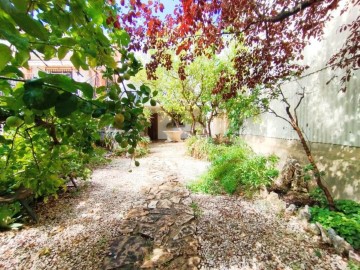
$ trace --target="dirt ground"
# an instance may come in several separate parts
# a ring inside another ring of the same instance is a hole
[[[0,233],[0,269],[102,269],[102,263],[108,252],[109,243],[120,234],[119,229],[127,212],[132,208],[145,205],[144,191],[170,180],[176,180],[185,185],[206,171],[209,163],[186,156],[184,143],[162,143],[151,144],[151,152],[147,157],[139,159],[141,166],[135,167],[129,158],[114,158],[110,164],[94,170],[91,181],[81,184],[81,190],[64,193],[59,200],[52,200],[47,204],[39,204],[36,210],[40,219],[39,224],[29,224],[19,231],[9,231]],[[200,244],[199,254],[202,258],[201,269],[335,269],[346,269],[347,261],[335,253],[333,249],[320,243],[318,237],[311,235],[303,230],[301,224],[293,217],[287,217],[274,210],[274,204],[263,199],[248,200],[238,197],[193,194],[192,198],[197,208],[197,234]]]

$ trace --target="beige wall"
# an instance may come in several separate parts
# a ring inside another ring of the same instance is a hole
[[[359,164],[360,160],[360,147],[354,147],[320,143],[311,143],[311,149],[320,170],[327,172],[323,179],[335,198],[340,199],[351,199],[360,202],[360,168]],[[309,163],[299,141],[273,138],[269,138],[258,136],[244,135],[243,137],[256,153],[267,154],[274,154],[280,157],[279,169],[282,167],[287,157],[290,156],[297,159],[304,165]]]
[[[160,111],[158,111],[158,139],[167,139],[167,137],[165,133],[163,132],[167,130],[166,125],[171,122],[171,118],[166,115]],[[184,131],[182,135],[181,136],[182,139],[184,139],[188,137],[190,133],[191,127],[189,124],[184,124],[186,125],[181,127],[181,129]]]

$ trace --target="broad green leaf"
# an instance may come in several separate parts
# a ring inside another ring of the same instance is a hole
[[[55,111],[56,115],[60,118],[63,118],[68,116],[72,113],[77,110],[78,98],[74,95],[70,93],[64,93],[60,95],[55,106]]]
[[[97,59],[94,57],[89,56],[88,59],[89,66],[92,68],[95,68],[97,65]]]
[[[44,85],[43,86],[42,82],[28,82],[24,84],[25,91],[23,96],[23,100],[26,106],[31,109],[44,110],[48,109],[54,106],[57,102],[57,100],[59,96],[58,90]]]
[[[91,99],[94,97],[94,91],[93,87],[89,84],[84,82],[77,82],[76,85],[81,92],[83,93],[86,98]]]
[[[41,78],[45,78],[50,75],[49,74],[49,73],[39,70],[38,72],[38,76]]]
[[[95,24],[101,25],[103,21],[102,13],[100,11],[99,13],[99,8],[101,8],[101,5],[96,5],[96,2],[91,3],[92,6],[89,7],[88,12],[92,20]]]
[[[95,110],[92,115],[92,117],[97,118],[98,118],[104,114],[105,114],[106,110],[107,109],[102,108],[99,108],[95,109]]]
[[[82,101],[81,102],[79,106],[79,110],[84,113],[87,114],[91,114],[93,112],[93,108],[91,103],[90,102]]]
[[[51,84],[60,88],[68,92],[72,92],[72,93],[76,92],[78,88],[75,81],[67,76],[65,75],[51,74],[47,74],[47,77],[43,78],[42,80],[47,83]]]
[[[142,103],[147,103],[150,99],[150,97],[146,97],[142,99]]]
[[[2,96],[0,96],[0,106],[7,107],[7,109],[17,111],[15,110],[19,110],[23,105],[21,98],[20,100],[14,97]]]
[[[151,89],[147,86],[143,84],[143,85],[140,86],[140,91],[144,93],[145,94],[150,94],[151,93]]]
[[[44,60],[48,61],[49,60],[55,57],[56,53],[56,49],[54,47],[46,45],[44,49]]]
[[[35,20],[28,15],[20,12],[14,11],[16,12],[11,12],[10,15],[15,22],[16,22],[18,26],[28,34],[34,37],[36,37],[42,40],[47,41],[48,41],[49,35],[49,34],[45,27],[39,22]]]
[[[27,1],[21,0],[12,0],[12,1],[17,9],[20,11],[25,12],[27,11],[29,3]]]
[[[130,36],[125,30],[120,30],[122,31],[118,32],[118,38],[121,45],[126,47],[127,46],[129,45],[130,41],[131,41]]]
[[[11,51],[9,47],[3,44],[0,44],[0,70],[1,72],[12,58],[12,54]]]
[[[79,70],[82,64],[82,61],[80,56],[78,52],[74,52],[70,59],[72,63],[77,70]]]
[[[112,124],[114,120],[114,116],[110,114],[106,114],[102,115],[98,124],[98,128],[100,129],[110,125]]]
[[[113,57],[109,55],[105,55],[103,58],[104,63],[108,66],[112,68],[116,68],[117,66],[117,64]]]
[[[63,47],[63,46],[59,48],[58,51],[58,59],[60,60],[64,59],[68,52],[69,52],[69,48],[67,47]]]
[[[0,37],[7,40],[8,41],[12,44],[18,49],[27,49],[29,45],[28,39],[25,37],[21,37],[19,33],[19,35],[15,33],[4,28],[3,29],[4,23],[3,25],[0,19],[0,26],[1,24],[0,31]]]
[[[64,45],[65,46],[75,46],[77,43],[75,39],[74,38],[66,37],[61,39],[60,40],[60,44]]]
[[[4,95],[8,95],[11,91],[11,86],[9,82],[4,80],[0,80],[0,87],[1,91]],[[0,72],[0,75],[8,75],[6,74],[2,74],[2,72]],[[9,67],[8,65],[5,69],[8,67]],[[1,103],[0,105],[1,107]]]
[[[136,90],[136,87],[132,84],[127,84],[127,87],[131,89]]]
[[[16,62],[18,66],[24,66],[22,67],[28,68],[28,61],[30,58],[30,54],[28,50],[20,50],[16,53],[15,58]]]

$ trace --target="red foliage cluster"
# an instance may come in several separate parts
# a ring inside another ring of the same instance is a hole
[[[166,16],[165,20],[160,20],[156,13],[163,10],[164,6],[158,1],[132,0],[127,4],[122,0],[121,5],[129,7],[129,12],[121,16],[123,27],[133,36],[133,42],[130,49],[143,50],[153,49],[157,50],[147,67],[149,78],[155,78],[154,72],[159,65],[171,67],[171,60],[165,51],[170,48],[174,49],[184,62],[190,61],[197,55],[208,53],[208,49],[219,51],[228,43],[233,40],[243,44],[245,48],[238,51],[234,60],[236,75],[231,80],[237,86],[246,86],[252,88],[257,84],[271,85],[280,79],[291,75],[300,74],[306,67],[294,64],[294,60],[302,60],[302,51],[310,38],[322,39],[324,24],[331,19],[331,12],[339,7],[340,0],[275,0],[271,1],[261,0],[180,0],[180,4],[176,6],[173,14]],[[359,53],[359,16],[355,21],[343,27],[343,30],[349,29],[350,34],[341,51],[332,57],[329,63],[335,67],[345,68],[350,76],[351,70],[360,68]],[[351,5],[360,6],[360,0],[351,0]],[[342,13],[350,7],[346,5]]]

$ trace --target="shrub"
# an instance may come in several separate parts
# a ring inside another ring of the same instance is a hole
[[[330,211],[328,208],[314,207],[311,208],[312,222],[318,222],[326,228],[333,228],[337,233],[339,235],[352,245],[355,249],[360,250],[360,204],[353,201],[347,200],[339,200],[334,203],[339,211]]]
[[[136,146],[134,153],[134,157],[137,158],[143,157],[149,154],[150,150],[149,148],[150,142],[151,142],[149,137],[145,136],[144,136],[140,138],[139,141]],[[128,150],[133,146],[129,145],[124,148],[121,147],[117,144],[115,148],[117,150],[114,150],[116,155],[121,156],[125,156],[128,151]]]
[[[22,224],[16,223],[14,222],[18,219],[14,217],[20,212],[20,204],[19,202],[8,205],[9,204],[0,205],[0,230],[15,229],[16,229],[22,226]]]
[[[231,194],[240,189],[247,195],[251,195],[261,187],[270,185],[274,179],[278,175],[278,171],[275,167],[278,158],[274,156],[266,157],[257,155],[242,141],[239,141],[229,146],[220,145],[216,146],[208,146],[209,151],[207,153],[208,159],[213,160],[211,167],[207,173],[201,177],[201,179],[191,184],[190,187],[193,191],[213,194],[217,194],[225,192]]]
[[[204,159],[208,160],[209,158],[210,153],[214,150],[215,146],[211,141],[211,138],[206,137],[192,136],[186,140],[187,152],[187,154],[195,158],[200,159]]]
[[[326,207],[328,204],[327,199],[322,189],[318,187],[317,187],[310,191],[310,196],[318,205],[322,207]]]

